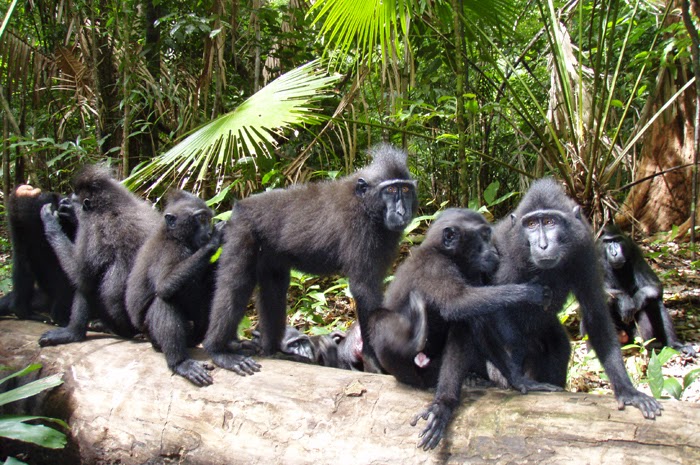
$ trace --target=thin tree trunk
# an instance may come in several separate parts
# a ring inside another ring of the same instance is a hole
[[[466,129],[464,111],[465,68],[464,63],[464,41],[461,14],[463,10],[461,0],[451,0],[453,15],[453,22],[455,49],[454,57],[456,80],[455,86],[456,98],[456,121],[458,140],[457,158],[459,167],[460,205],[467,207],[469,190],[469,168],[466,156]]]
[[[696,210],[698,198],[698,153],[700,150],[700,93],[696,92],[694,132],[694,146],[693,163],[691,180],[692,184],[691,197],[690,240],[691,244],[695,245]],[[682,10],[683,20],[687,31],[691,39],[691,43],[693,71],[695,77],[696,90],[700,80],[700,39],[690,14],[690,9],[689,0],[683,1]],[[691,258],[694,262],[696,254],[694,246],[691,249]]]
[[[646,234],[668,230],[689,220],[693,203],[692,190],[693,182],[691,165],[694,159],[695,142],[696,86],[691,86],[652,124],[640,154],[635,180],[651,178],[632,187],[615,221],[623,227],[635,226]],[[678,62],[675,69],[668,69],[658,75],[656,98],[648,103],[651,107],[651,111],[644,111],[643,114],[653,114],[679,89],[691,78],[692,73],[687,64]],[[653,175],[681,165],[688,165],[688,168],[673,170],[657,176]],[[679,16],[669,15],[669,22],[679,22]],[[681,8],[682,0],[674,0],[674,7]]]
[[[95,28],[90,28],[93,62],[93,72],[96,88],[100,128],[98,134],[103,140],[100,147],[102,155],[106,155],[114,148],[121,149],[122,132],[119,123],[121,116],[119,108],[120,94],[117,71],[114,61],[114,52],[105,29],[101,27],[98,32]],[[97,13],[93,8],[90,13],[92,23],[104,25],[103,17],[97,17]],[[109,9],[108,0],[99,0],[99,11],[104,15]]]

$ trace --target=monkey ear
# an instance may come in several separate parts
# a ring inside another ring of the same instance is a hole
[[[174,215],[170,213],[166,213],[164,216],[167,227],[171,229],[175,227],[176,219],[177,219],[176,215]]]
[[[443,231],[443,246],[448,249],[455,248],[458,237],[458,235],[454,228],[450,227],[446,227]]]
[[[369,188],[368,184],[363,178],[359,178],[356,185],[355,189],[355,193],[356,195],[361,197],[362,196],[366,193]]]
[[[573,208],[573,213],[576,219],[581,219],[581,209],[578,205]]]
[[[517,218],[515,214],[512,214],[510,215],[511,221],[512,226],[515,226]]]
[[[91,202],[89,198],[85,198],[82,203],[82,207],[84,211],[88,211],[91,210],[92,207]]]

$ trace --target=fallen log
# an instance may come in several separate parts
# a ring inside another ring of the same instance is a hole
[[[167,463],[200,464],[323,464],[545,463],[700,463],[700,405],[664,400],[664,414],[655,421],[645,420],[635,407],[617,411],[614,397],[573,393],[533,393],[526,395],[500,389],[465,389],[463,403],[445,438],[435,451],[428,452],[415,448],[420,428],[408,425],[411,417],[431,401],[432,393],[400,385],[390,376],[360,373],[276,360],[262,360],[262,372],[245,378],[217,368],[213,373],[215,384],[201,389],[170,373],[161,354],[155,352],[149,344],[89,332],[86,342],[42,349],[37,345],[38,336],[50,327],[33,322],[0,319],[0,364],[20,368],[36,361],[43,364],[41,376],[62,372],[65,383],[39,399],[31,409],[63,418],[71,425],[72,464],[152,464]],[[194,350],[196,358],[207,359],[203,351]]]

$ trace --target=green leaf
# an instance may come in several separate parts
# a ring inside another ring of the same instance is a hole
[[[63,383],[62,374],[56,374],[51,376],[39,379],[30,383],[0,394],[0,406],[35,395],[47,389],[50,389]]]
[[[692,370],[685,375],[683,379],[683,388],[685,389],[697,379],[700,377],[700,368]]]
[[[25,375],[41,368],[43,364],[30,364],[30,365],[21,370],[14,373],[0,380],[0,385],[12,378]],[[9,369],[8,367],[2,366],[3,370]]]
[[[486,205],[492,205],[492,202],[495,200],[500,184],[498,181],[494,181],[486,188],[483,195]]]
[[[670,377],[664,380],[663,390],[668,393],[676,399],[680,399],[683,390],[680,384],[676,378]]]
[[[135,188],[149,180],[156,179],[146,191],[150,191],[162,183],[171,183],[178,179],[192,178],[198,183],[211,179],[214,174],[222,183],[226,173],[242,158],[254,159],[259,156],[270,156],[282,137],[282,130],[291,127],[318,124],[325,118],[312,106],[341,76],[328,76],[325,69],[321,69],[319,61],[315,60],[288,72],[266,86],[242,103],[238,108],[198,128],[181,142],[152,161],[137,168],[124,182],[129,188]]]
[[[7,458],[3,465],[27,465],[26,463],[19,460],[13,457],[7,457]]]
[[[670,347],[667,346],[662,349],[658,355],[658,359],[661,365],[665,365],[671,358],[679,353],[678,351]]]
[[[221,245],[211,257],[210,259],[210,263],[216,263],[216,262],[219,258],[222,252],[223,248]]]
[[[0,436],[7,438],[35,444],[48,448],[55,449],[59,449],[64,447],[67,441],[65,434],[52,428],[42,425],[37,425],[27,424],[12,418],[0,418]]]
[[[655,398],[660,399],[664,385],[664,381],[662,373],[662,365],[659,361],[658,357],[653,350],[648,367],[647,372],[647,376],[649,381],[649,385],[652,393]]]

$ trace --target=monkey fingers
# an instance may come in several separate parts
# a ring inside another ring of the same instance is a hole
[[[524,394],[531,391],[548,392],[559,392],[563,391],[563,387],[552,384],[540,382],[535,381],[528,378],[524,378],[519,382],[515,382],[513,385],[514,388]]]
[[[198,386],[205,386],[213,384],[213,379],[211,375],[208,371],[214,368],[210,365],[190,359],[188,359],[175,366],[174,371]]]
[[[259,372],[261,367],[256,361],[249,357],[243,355],[225,352],[220,352],[212,354],[212,360],[219,367],[232,371],[241,376],[252,375],[256,372]]]
[[[694,358],[697,353],[692,344],[685,344],[680,342],[671,345],[671,347],[679,351],[683,358]]]
[[[415,416],[410,423],[412,427],[417,425],[418,420],[422,418],[427,421],[426,426],[419,435],[420,440],[417,445],[418,448],[422,448],[427,451],[436,447],[442,439],[444,432],[452,416],[452,410],[448,407],[440,403],[434,402],[426,409]]]
[[[648,419],[655,419],[656,416],[660,416],[663,406],[655,399],[634,389],[629,392],[620,393],[616,396],[618,403],[618,409],[620,410],[624,409],[625,405],[631,405],[641,410],[644,417]]]
[[[40,213],[41,217],[46,233],[58,233],[62,232],[61,226],[59,222],[58,213],[54,211],[51,203],[46,203],[41,209]]]

